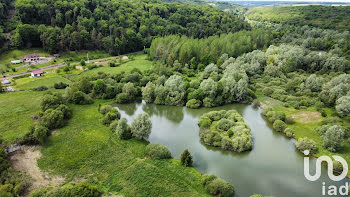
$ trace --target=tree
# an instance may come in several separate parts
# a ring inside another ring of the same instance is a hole
[[[100,79],[96,81],[93,87],[93,95],[98,96],[102,96],[103,93],[105,93],[106,87],[107,87],[105,83],[102,79]]]
[[[192,157],[189,151],[187,150],[189,149],[185,149],[183,153],[181,155],[181,164],[187,167],[189,167],[193,165]]]
[[[185,86],[183,82],[182,77],[178,75],[173,75],[165,82],[164,87],[164,88],[166,92],[165,104],[167,105],[182,106],[184,105],[185,93]]]
[[[350,96],[342,96],[344,97],[340,97],[336,102],[336,108],[337,112],[343,116],[346,116],[350,114]]]
[[[146,113],[142,114],[139,114],[136,119],[132,122],[131,129],[132,132],[135,137],[141,139],[146,140],[148,139],[150,134],[151,134],[152,124],[151,120],[149,120],[149,115]]]
[[[89,94],[91,92],[93,85],[87,77],[82,77],[78,82],[76,85],[76,86],[78,89],[86,94]]]
[[[48,131],[49,132],[47,127],[40,125],[36,125],[34,128],[33,136],[35,140],[36,140],[38,144],[43,144],[46,139],[48,135]]]
[[[213,79],[209,78],[210,79],[203,80],[200,85],[200,88],[203,93],[204,96],[207,97],[211,98],[215,98],[215,97],[217,93],[217,88],[218,90],[217,84]]]
[[[211,73],[215,72],[217,73],[219,72],[219,68],[214,64],[212,63],[208,65],[207,65],[204,70],[203,76],[205,79],[209,77],[211,74]]]
[[[323,139],[323,146],[328,150],[332,152],[336,152],[340,150],[343,146],[344,138],[344,128],[338,125],[333,125],[335,126],[330,127],[322,137]]]
[[[295,144],[296,148],[300,151],[302,152],[306,150],[310,151],[310,154],[315,154],[318,150],[317,145],[316,147],[316,142],[312,140],[305,137],[306,138],[301,138],[296,141]]]
[[[63,103],[62,99],[55,95],[49,94],[47,94],[43,96],[41,100],[40,106],[42,111],[46,111],[48,109],[54,109],[58,107],[59,105]]]
[[[125,140],[130,139],[132,136],[131,129],[129,125],[128,126],[126,118],[121,118],[123,119],[120,119],[115,131],[117,135],[120,139]]]
[[[233,185],[215,176],[215,175],[206,174],[202,176],[202,183],[208,193],[214,196],[229,197],[233,196],[235,192]]]
[[[281,120],[277,120],[273,123],[273,127],[276,131],[280,132],[284,132],[284,131],[287,127],[287,125]]]
[[[122,89],[122,92],[126,94],[126,95],[129,99],[130,101],[134,100],[135,96],[136,96],[138,91],[137,90],[134,85],[134,83],[129,82],[125,84],[124,85]]]
[[[156,87],[152,82],[148,82],[146,86],[142,88],[142,98],[148,103],[152,103],[154,101],[155,97],[155,87]]]
[[[63,112],[60,111],[56,109],[55,110],[51,109],[47,109],[40,118],[40,123],[49,129],[54,129],[62,127],[64,124],[64,116]]]
[[[151,143],[146,146],[146,155],[147,155],[153,159],[167,159],[171,158],[171,153],[167,147],[161,144],[157,143]]]
[[[322,80],[319,78],[314,74],[313,74],[309,76],[305,82],[305,87],[309,89],[313,92],[317,92],[321,90],[322,86]]]
[[[80,105],[89,104],[93,103],[93,102],[92,98],[88,95],[80,91],[78,91],[73,94],[72,99],[73,103],[76,104]]]

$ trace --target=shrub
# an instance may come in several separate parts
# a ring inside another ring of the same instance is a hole
[[[33,191],[30,197],[35,197],[62,196],[69,196],[90,197],[98,197],[102,196],[102,192],[99,191],[96,186],[90,184],[85,182],[81,182],[83,183],[69,183],[65,185],[58,187],[54,188],[50,188],[38,190]]]
[[[267,96],[271,96],[273,93],[274,92],[272,88],[267,87],[262,90],[263,94]]]
[[[52,129],[54,129],[62,127],[64,124],[64,115],[62,111],[55,109],[56,110],[51,109],[47,109],[40,118],[40,120],[41,124],[51,130]]]
[[[55,83],[54,86],[55,89],[64,89],[69,86],[69,85],[63,82],[57,82],[59,83]]]
[[[21,143],[26,144],[34,145],[35,144],[43,144],[47,137],[49,133],[48,128],[44,127],[46,126],[39,125],[35,125],[30,128],[28,134],[27,132],[21,141]]]
[[[275,130],[279,132],[284,132],[284,131],[287,127],[287,125],[281,120],[276,120],[273,124],[274,131]]]
[[[296,148],[300,151],[302,152],[306,150],[309,150],[310,152],[310,154],[314,154],[317,153],[318,149],[316,145],[316,142],[312,140],[305,137],[306,138],[301,138],[296,141],[295,144]]]
[[[33,89],[35,91],[43,91],[48,90],[48,87],[46,86],[39,86]]]
[[[231,120],[229,120],[225,118],[221,119],[218,121],[218,123],[217,128],[222,130],[227,131],[233,126],[234,126],[234,122]]]
[[[41,102],[40,104],[41,108],[42,111],[46,111],[48,109],[54,109],[58,107],[59,105],[63,103],[63,102],[62,98],[59,97],[55,95],[49,94],[47,94],[42,97]]]
[[[343,166],[339,161],[333,160],[333,171],[334,173],[339,175],[340,174],[341,174],[343,170]]]
[[[234,187],[229,183],[219,178],[214,175],[208,175],[206,174],[202,176],[202,183],[208,193],[214,196],[229,197],[233,196],[235,192]]]
[[[182,153],[180,158],[181,160],[181,164],[187,167],[189,167],[193,165],[193,162],[192,157],[189,151],[187,150],[189,149],[185,149],[183,153]]]
[[[88,104],[94,103],[93,102],[92,98],[88,95],[80,91],[78,91],[74,93],[72,97],[72,102],[75,104],[81,105]]]
[[[189,100],[186,104],[186,107],[194,109],[200,108],[201,104],[202,104],[200,100],[193,99]]]
[[[290,128],[286,128],[284,131],[284,132],[286,135],[286,136],[290,138],[293,137],[294,133],[292,129]]]
[[[107,115],[106,113],[102,119],[102,124],[106,125],[110,125],[112,121],[113,122],[115,120],[120,118],[120,113],[118,112],[119,113],[113,112],[108,112]]]
[[[171,158],[171,154],[168,148],[165,146],[161,144],[157,143],[151,143],[146,146],[146,155],[147,155],[154,159],[166,159]]]
[[[344,128],[338,125],[334,125],[334,126],[329,127],[323,136],[322,135],[323,141],[323,147],[332,152],[336,152],[340,150],[343,146],[344,138]]]
[[[108,113],[109,112],[111,112],[120,113],[116,110],[118,109],[116,109],[110,105],[105,105],[101,107],[100,106],[99,112],[104,115]]]
[[[109,129],[114,132],[114,130],[115,132],[118,125],[119,121],[119,120],[115,120],[110,124]]]
[[[132,135],[130,126],[127,123],[127,122],[126,118],[122,118],[119,122],[116,128],[116,133],[120,139],[125,140],[130,139]]]
[[[116,99],[116,103],[122,104],[130,102],[128,97],[126,93],[121,93],[117,95]]]
[[[350,96],[344,96],[340,98],[336,101],[336,108],[337,112],[343,116],[346,116],[350,114]]]
[[[63,104],[59,105],[56,109],[62,112],[64,116],[64,119],[70,119],[72,116],[72,110],[66,105]]]
[[[131,130],[133,134],[136,138],[147,140],[151,132],[152,127],[152,123],[149,119],[149,115],[146,113],[138,115],[138,117],[132,122],[131,129]]]
[[[208,108],[215,107],[214,99],[207,97],[205,98],[204,98],[203,102],[203,106]]]

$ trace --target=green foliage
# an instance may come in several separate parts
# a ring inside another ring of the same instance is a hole
[[[147,140],[148,139],[151,132],[152,127],[152,123],[150,119],[149,120],[149,115],[146,113],[145,113],[137,116],[134,120],[131,125],[131,129],[133,136],[134,136],[139,139]]]
[[[131,129],[129,125],[127,124],[127,120],[124,118],[122,118],[119,122],[117,126],[115,132],[116,130],[116,133],[120,139],[126,140],[131,138],[132,136]]]
[[[88,104],[92,104],[93,102],[92,98],[88,95],[81,91],[78,91],[74,93],[71,99],[74,104],[83,105]]]
[[[72,182],[59,187],[43,189],[33,191],[30,197],[46,197],[71,196],[92,197],[98,197],[102,196],[103,193],[101,191],[100,192],[96,186],[86,182],[76,183]]]
[[[213,175],[206,174],[202,175],[202,182],[208,193],[214,196],[218,196],[227,197],[233,196],[235,192],[233,185],[219,178],[214,175]]]
[[[62,82],[57,82],[59,83],[55,83],[54,86],[55,89],[64,89],[69,86],[69,84]]]
[[[309,150],[310,152],[310,154],[314,154],[317,153],[318,149],[316,145],[316,142],[313,140],[309,139],[305,137],[306,138],[301,138],[296,141],[295,144],[296,148],[300,151],[302,152],[306,150]]]
[[[120,113],[117,111],[112,111],[107,113],[106,113],[102,119],[102,124],[106,125],[107,126],[108,126],[114,121],[120,118]]]
[[[45,94],[41,99],[41,104],[40,102],[41,109],[42,111],[46,111],[48,109],[52,109],[56,108],[61,104],[63,103],[62,98],[61,98],[58,96],[50,94]]]
[[[171,153],[167,147],[161,144],[157,143],[151,143],[146,146],[146,155],[147,155],[153,159],[167,159],[171,158]]]
[[[318,27],[325,29],[349,30],[349,21],[350,19],[348,15],[349,9],[347,6],[328,6],[315,5],[311,6],[290,6],[272,7],[256,8],[250,9],[247,13],[247,17],[252,20],[267,21],[277,23],[284,23],[301,26],[306,25]]]
[[[148,82],[146,86],[142,88],[142,98],[148,103],[153,103],[155,98],[155,87],[157,87],[153,84],[155,83],[149,82]]]
[[[180,158],[181,162],[181,164],[185,166],[185,167],[189,167],[193,165],[193,162],[192,157],[189,151],[187,150],[189,149],[185,149],[183,153],[182,153]]]
[[[276,130],[278,132],[284,132],[287,127],[287,125],[281,120],[276,120],[275,122],[274,120],[273,126],[274,130]]]
[[[57,109],[47,109],[49,110],[44,111],[41,117],[40,118],[40,123],[44,126],[51,130],[52,129],[60,128],[64,126],[65,122],[64,121],[64,113],[61,111]]]
[[[201,102],[200,100],[193,99],[189,100],[186,104],[186,107],[194,109],[200,108],[202,103]]]
[[[336,109],[339,114],[343,116],[348,116],[350,113],[350,96],[342,96],[344,97],[340,97],[336,102]]]
[[[334,126],[329,127],[322,137],[323,139],[323,147],[332,152],[337,152],[343,147],[344,139],[344,128],[338,125],[334,125]]]
[[[200,138],[204,143],[212,146],[219,147],[226,150],[230,150],[238,152],[242,152],[247,151],[252,149],[253,144],[251,132],[249,127],[244,123],[243,118],[238,112],[234,110],[230,110],[226,111],[222,110],[220,111],[212,111],[204,114],[199,118],[198,123],[200,130]]]

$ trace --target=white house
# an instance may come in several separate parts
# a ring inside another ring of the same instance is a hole
[[[43,76],[43,71],[41,70],[35,70],[31,72],[31,77],[39,77]]]

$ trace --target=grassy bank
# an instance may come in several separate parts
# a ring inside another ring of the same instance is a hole
[[[288,108],[283,106],[282,102],[276,100],[272,98],[260,95],[258,99],[262,104],[263,108],[266,107],[272,107],[274,111],[283,112],[285,113],[287,118],[295,120],[293,124],[288,124],[289,128],[293,129],[294,137],[296,139],[306,137],[315,141],[318,148],[318,153],[314,156],[318,157],[324,155],[330,156],[334,155],[338,155],[342,157],[350,164],[350,142],[347,140],[344,141],[344,145],[342,149],[337,153],[333,153],[329,151],[322,146],[323,140],[321,136],[317,133],[316,129],[322,125],[322,121],[330,117],[335,113],[334,109],[328,108],[324,108],[325,112],[327,113],[327,117],[322,117],[315,107],[310,107],[306,109],[302,109],[298,110],[293,108]],[[347,120],[345,124],[350,124]],[[348,171],[348,177],[350,174]]]
[[[147,143],[133,139],[126,141],[121,140],[112,132],[100,122],[102,115],[97,112],[98,104],[104,104],[111,101],[98,101],[93,104],[86,106],[72,106],[73,112],[73,117],[69,122],[67,126],[56,131],[42,147],[42,156],[38,163],[40,168],[54,173],[66,176],[66,181],[74,178],[85,179],[98,182],[100,188],[107,192],[129,196],[204,196],[206,195],[200,181],[201,175],[196,169],[183,167],[177,159],[163,160],[153,160],[145,157],[144,149]]]

